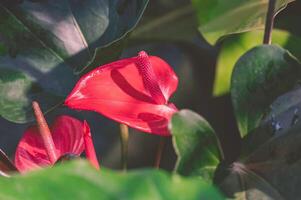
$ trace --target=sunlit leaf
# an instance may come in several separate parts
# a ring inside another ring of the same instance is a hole
[[[242,55],[246,52],[252,48],[262,43],[263,31],[252,31],[252,32],[234,35],[230,37],[225,39],[222,45],[218,58],[216,68],[214,84],[213,95],[216,96],[220,96],[229,92],[232,72],[235,64],[241,55]],[[273,38],[272,43],[277,44],[284,48],[289,50],[293,54],[300,59],[301,57],[301,38],[295,36],[285,31],[277,29],[273,31]]]
[[[263,29],[268,8],[268,4],[269,0],[203,0],[192,0],[194,6],[197,12],[199,24],[199,30],[210,44],[214,45],[219,39],[227,35],[237,33],[245,32],[257,29]],[[276,9],[278,12],[286,6],[285,5],[295,0],[277,0]]]

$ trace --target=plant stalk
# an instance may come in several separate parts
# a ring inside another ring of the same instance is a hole
[[[129,132],[128,126],[124,124],[120,124],[120,132],[121,148],[121,162],[122,168],[125,172],[127,169],[127,165],[128,149]]]
[[[264,35],[263,44],[271,44],[272,38],[272,30],[273,30],[275,14],[276,0],[269,0],[267,16],[266,17],[265,28]]]
[[[160,165],[163,155],[167,140],[167,138],[165,137],[160,137],[160,139],[157,150],[155,161],[154,167],[157,169],[161,168],[160,167]]]
[[[56,161],[57,161],[58,157],[56,153],[56,149],[54,144],[50,130],[46,121],[39,105],[38,102],[34,101],[33,100],[32,105],[34,112],[35,117],[37,122],[37,126],[40,134],[41,136],[48,155],[49,159],[53,165]]]

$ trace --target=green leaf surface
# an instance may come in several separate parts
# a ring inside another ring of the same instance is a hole
[[[301,195],[298,185],[301,183],[300,179],[301,171],[301,155],[300,151],[301,141],[301,122],[300,118],[301,100],[301,89],[298,82],[296,86],[275,98],[269,106],[260,122],[259,126],[243,138],[242,151],[239,159],[229,167],[224,168],[224,180],[220,182],[220,187],[228,197],[246,200],[259,199],[284,200],[291,200],[298,199]],[[297,69],[295,78],[289,72],[282,74],[283,78],[279,80],[280,73],[278,77],[279,84],[284,86],[288,84],[288,79],[293,82],[300,78],[300,73]],[[276,89],[271,91],[277,92]]]
[[[158,170],[144,170],[132,171],[127,173],[115,172],[103,168],[99,171],[97,171],[84,161],[81,160],[59,165],[53,168],[34,172],[21,176],[14,176],[10,178],[0,178],[0,199],[21,200],[51,200],[55,199],[74,200],[83,200],[100,199],[109,200],[113,199],[134,200],[153,200],[160,199],[164,200],[187,199],[187,200],[212,199],[218,200],[223,198],[215,188],[201,179],[180,177],[179,175],[170,175],[165,172]]]
[[[199,30],[210,44],[213,45],[221,38],[227,35],[231,34],[244,32],[251,31],[257,29],[263,29],[267,12],[268,4],[269,0],[192,0],[194,6],[197,12],[199,24]],[[286,5],[295,0],[277,0],[276,9],[278,12],[286,6]]]
[[[300,121],[281,131],[265,132],[265,134],[270,134],[270,137],[265,140],[261,145],[255,144],[257,146],[249,154],[233,164],[229,174],[220,185],[225,194],[230,197],[236,196],[237,199],[250,200],[257,199],[286,200],[292,200],[297,199],[301,196],[301,192],[299,186],[301,183],[300,177],[301,173],[301,155],[300,151],[301,141],[301,124]],[[252,137],[247,137],[245,143],[251,144],[255,140],[248,140]],[[263,132],[256,132],[255,135],[260,136]]]
[[[237,121],[241,136],[245,136],[251,131],[258,127],[264,115],[268,110],[271,103],[278,97],[294,88],[297,84],[301,77],[301,63],[287,51],[277,46],[271,45],[262,45],[252,49],[242,56],[236,64],[233,73],[231,83],[231,96]]]
[[[181,110],[181,111],[173,115],[170,126],[173,139],[173,143],[176,153],[178,157],[176,166],[174,171],[182,175],[189,176],[199,176],[207,180],[212,181],[215,170],[217,166],[220,162],[223,157],[219,142],[216,136],[214,131],[208,122],[203,118],[197,114],[189,110]]]
[[[185,4],[177,8],[172,10],[158,17],[152,17],[149,19],[142,20],[142,22],[133,32],[130,39],[136,41],[160,41],[167,42],[165,41],[174,42],[193,42],[193,40],[197,34],[196,28],[197,24],[195,13],[193,8],[191,4],[185,5]]]
[[[217,60],[215,76],[213,94],[215,96],[220,96],[225,94],[229,92],[232,72],[235,64],[240,57],[249,50],[254,47],[261,44],[263,36],[263,31],[258,30],[246,33],[234,35],[230,37],[225,39],[223,43]],[[277,44],[284,48],[288,50],[298,58],[301,59],[301,38],[295,36],[285,31],[275,29],[277,30],[273,30],[273,38],[272,43]]]
[[[19,4],[8,1],[0,1],[0,66],[1,70],[11,70],[11,77],[15,78],[13,82],[5,80],[0,80],[5,83],[0,86],[2,89],[8,84],[13,84],[10,91],[5,90],[10,94],[14,93],[19,95],[19,99],[14,97],[13,106],[3,108],[11,97],[5,95],[4,91],[0,97],[0,114],[5,118],[11,121],[22,123],[31,120],[30,101],[35,100],[45,99],[45,102],[40,101],[43,110],[48,111],[58,104],[72,88],[78,78],[77,75],[82,69],[93,63],[94,58],[98,58],[102,55],[95,55],[96,50],[100,53],[109,51],[110,45],[126,35],[130,31],[134,28],[141,16],[149,0],[135,1],[128,1],[114,0],[110,1],[102,0],[89,0],[84,2],[75,0],[57,0],[53,1],[42,1],[38,2],[28,1],[23,1]],[[22,81],[27,84],[17,86]],[[113,53],[111,59],[117,57]],[[109,57],[101,60],[110,60]],[[20,80],[16,79],[18,76]]]

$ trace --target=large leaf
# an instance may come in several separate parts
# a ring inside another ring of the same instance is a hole
[[[75,74],[90,64],[95,65],[94,58],[99,59],[100,55],[95,55],[96,49],[99,53],[103,53],[102,48],[109,48],[108,46],[128,33],[136,24],[140,18],[147,4],[148,0],[144,0],[140,1],[136,0],[127,1],[117,0],[90,0],[86,1],[68,0],[38,1],[40,2],[24,1],[19,4],[8,1],[0,1],[0,69],[5,71],[10,77],[9,80],[2,76],[0,82],[2,88],[8,88],[0,97],[0,114],[5,118],[11,121],[18,122],[24,122],[30,120],[29,106],[30,102],[34,99],[40,100],[44,111],[47,111],[60,102],[73,86],[77,78]],[[19,84],[25,82],[25,85]]]
[[[157,170],[141,170],[127,173],[115,172],[109,170],[103,169],[99,172],[92,168],[88,163],[81,161],[76,161],[58,166],[54,168],[35,172],[24,176],[16,176],[8,179],[4,178],[0,178],[0,199],[23,200],[49,200],[53,199],[76,200],[104,199],[108,200],[113,199],[145,200],[160,199],[187,199],[191,200],[208,199],[223,199],[215,188],[202,180],[190,178],[183,178],[177,175],[170,176],[165,172]]]
[[[144,41],[161,41],[165,42],[167,41],[172,42],[176,42],[183,41],[192,43],[195,38],[197,32],[195,27],[197,23],[195,14],[192,6],[190,4],[186,5],[183,5],[179,7],[164,14],[164,15],[142,21],[142,23],[135,29],[131,35],[131,39],[137,41],[135,40]]]
[[[203,0],[192,0],[197,12],[199,24],[199,30],[210,44],[214,45],[220,38],[230,34],[239,33],[257,29],[263,29],[267,12],[268,4],[269,0]],[[279,11],[286,6],[289,2],[295,1],[293,0],[277,0],[276,10]]]
[[[279,200],[281,199],[292,200],[301,198],[301,193],[299,186],[301,183],[300,177],[301,173],[301,156],[300,152],[301,140],[301,123],[296,121],[281,131],[279,130],[267,130],[264,132],[260,131],[253,134],[262,139],[261,133],[266,135],[265,140],[262,140],[260,144],[251,137],[244,138],[249,145],[250,147],[252,144],[256,146],[248,155],[232,165],[229,175],[221,182],[221,187],[227,196],[235,196],[239,199],[244,199],[248,200],[255,199],[268,199]],[[275,122],[274,120],[270,120],[271,127],[273,127]],[[286,113],[282,113],[282,118],[288,115]]]
[[[236,64],[233,72],[231,84],[231,95],[235,113],[240,131],[242,136],[246,135],[257,127],[270,105],[276,98],[292,89],[298,82],[301,78],[301,63],[287,51],[277,46],[271,45],[262,45],[252,49],[242,56]]]
[[[250,32],[232,36],[224,40],[218,58],[216,68],[214,84],[213,95],[216,96],[220,96],[225,94],[229,92],[230,88],[230,82],[233,69],[235,64],[239,58],[246,52],[252,48],[262,43],[263,31],[254,31]],[[279,30],[273,30],[273,38],[272,43],[277,44],[293,53],[297,58],[301,59],[301,38],[295,36],[285,31]]]
[[[176,166],[175,171],[180,174],[188,176],[200,176],[208,180],[212,181],[215,170],[217,166],[220,162],[223,157],[219,142],[216,136],[214,131],[207,121],[203,118],[197,114],[191,111],[187,110],[182,110],[173,116],[170,125],[173,138],[173,143],[176,153],[178,157]]]

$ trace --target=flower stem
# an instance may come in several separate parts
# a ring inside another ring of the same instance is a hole
[[[166,137],[160,137],[160,139],[157,150],[155,161],[154,167],[157,169],[161,168],[160,167],[160,164],[162,159],[164,150],[166,145],[167,139]]]
[[[272,36],[272,30],[273,30],[275,14],[276,0],[269,0],[267,16],[266,15],[265,30],[264,35],[263,44],[271,44]]]
[[[121,148],[121,160],[122,168],[125,172],[127,169],[127,163],[128,147],[129,133],[128,126],[124,124],[120,124],[120,132]]]
[[[57,160],[58,156],[57,158],[56,149],[54,143],[52,139],[51,133],[43,114],[38,103],[35,100],[34,102],[33,100],[32,105],[37,123],[37,125],[38,129],[43,141],[44,145],[46,149],[47,154],[52,164],[54,164]]]

